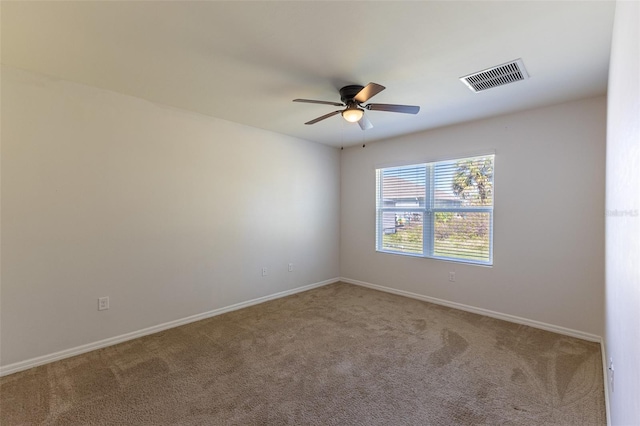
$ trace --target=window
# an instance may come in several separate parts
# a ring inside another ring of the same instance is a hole
[[[376,251],[488,265],[493,263],[492,255],[493,215],[494,193],[493,189],[494,155],[488,155],[438,162],[376,169]]]

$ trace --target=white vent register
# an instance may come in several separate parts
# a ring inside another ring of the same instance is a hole
[[[518,59],[513,61],[474,73],[460,78],[461,81],[474,92],[479,92],[496,87],[523,80],[528,79],[529,76],[524,66],[522,59]]]

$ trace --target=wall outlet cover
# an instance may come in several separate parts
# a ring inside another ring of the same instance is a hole
[[[108,310],[109,308],[109,297],[102,297],[98,298],[98,310]]]

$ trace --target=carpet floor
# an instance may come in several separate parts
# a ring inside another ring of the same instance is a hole
[[[338,425],[550,425],[606,425],[601,354],[598,344],[344,283],[337,283],[257,305],[0,378],[0,424],[5,425]]]

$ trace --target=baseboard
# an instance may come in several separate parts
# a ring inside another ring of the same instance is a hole
[[[272,300],[288,296],[337,282],[340,278],[335,278],[280,292],[224,307],[146,328],[136,331],[87,344],[11,364],[4,366],[0,366],[0,377],[63,359],[71,357],[109,346],[183,325],[215,316]]]
[[[428,302],[461,310],[494,318],[518,324],[530,326],[536,328],[593,342],[601,342],[601,337],[596,335],[563,327],[502,313],[436,298],[406,291],[360,281],[342,277],[340,281],[373,289],[403,296]]]
[[[102,348],[204,319],[272,300],[284,297],[340,281],[428,302],[461,310],[557,333],[586,340],[600,343],[603,353],[603,361],[605,388],[605,400],[607,413],[609,417],[609,400],[607,380],[608,372],[603,340],[600,336],[541,322],[449,301],[406,291],[342,277],[331,279],[239,303],[199,314],[176,320],[95,342],[0,367],[0,377],[59,360],[71,357]]]
[[[607,426],[611,425],[610,408],[609,380],[608,367],[607,354],[605,346],[605,341],[602,337],[600,342],[601,348],[601,352],[603,368],[604,393],[605,399],[605,407]]]

